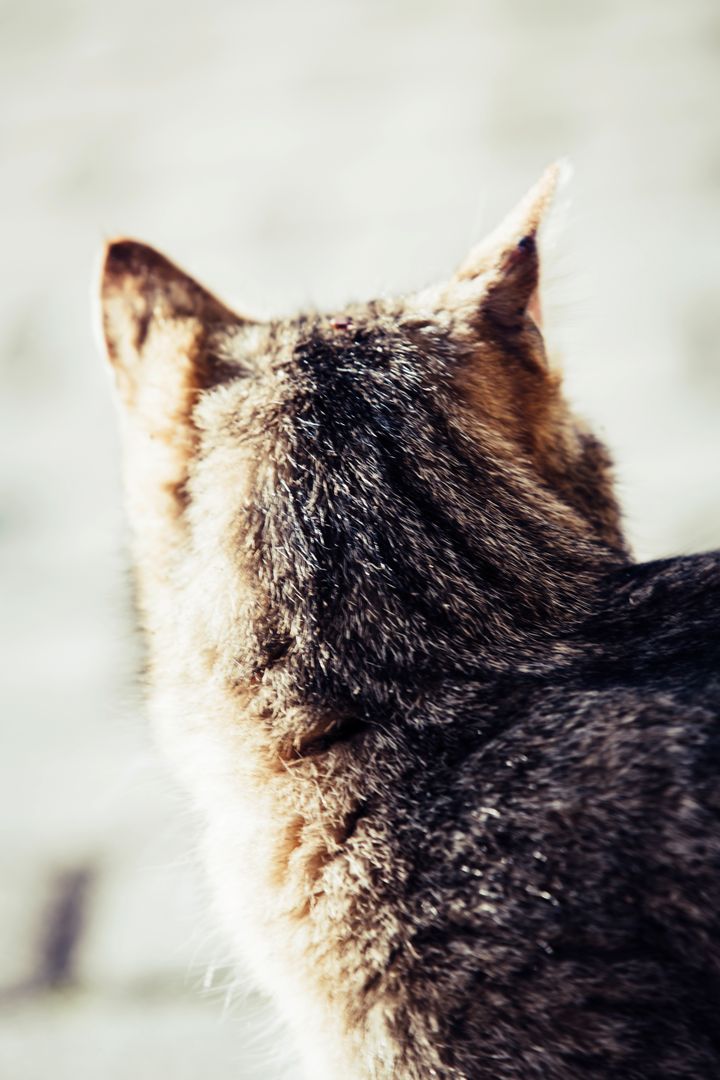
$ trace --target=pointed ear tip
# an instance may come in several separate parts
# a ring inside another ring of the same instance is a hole
[[[147,272],[150,268],[166,264],[167,260],[155,249],[139,241],[125,237],[117,237],[106,242],[100,254],[100,276],[103,287],[119,279],[134,277]]]
[[[106,241],[98,253],[96,268],[96,293],[94,323],[94,332],[101,350],[113,364],[117,357],[116,335],[119,321],[134,317],[132,296],[145,291],[145,282],[152,269],[166,262],[163,256],[150,246],[127,237],[118,237]],[[123,301],[118,308],[116,300]]]
[[[548,201],[552,200],[558,190],[562,187],[572,178],[573,168],[570,158],[562,157],[548,165],[542,174],[538,183],[538,189],[543,193]]]
[[[567,159],[561,158],[547,166],[518,208],[516,212],[515,222],[520,221],[522,229],[528,237],[535,238],[541,227],[548,212],[555,202],[559,189],[564,186],[572,173],[572,169]]]

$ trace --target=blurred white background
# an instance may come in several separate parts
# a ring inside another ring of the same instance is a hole
[[[16,1080],[177,1080],[278,1077],[281,1072],[259,1000],[241,987],[225,1002],[229,982],[224,947],[213,935],[192,853],[196,828],[149,744],[140,703],[113,411],[109,383],[92,334],[91,280],[102,239],[123,232],[162,248],[243,310],[270,314],[422,285],[450,269],[554,158],[567,154],[576,166],[565,230],[548,271],[550,331],[565,357],[570,394],[615,450],[630,535],[639,556],[652,557],[720,546],[720,10],[715,0],[447,0],[443,1],[209,0],[193,7],[164,0],[17,0],[0,4],[0,266],[2,645],[0,875],[0,1075]]]

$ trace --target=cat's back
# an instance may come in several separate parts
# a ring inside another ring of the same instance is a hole
[[[627,568],[608,582],[606,610],[585,628],[580,659],[549,673],[445,685],[423,704],[428,726],[415,718],[414,765],[395,801],[391,834],[398,862],[412,864],[403,881],[405,907],[414,938],[406,956],[423,956],[422,971],[410,963],[403,976],[410,988],[416,983],[418,1015],[433,996],[460,1075],[495,1076],[541,1075],[646,1075],[647,1062],[655,1057],[658,1076],[694,1077],[715,1075],[720,1056],[713,1016],[720,1005],[720,929],[716,912],[720,881],[720,682],[718,678],[720,557],[715,554]]]
[[[530,843],[536,863],[544,864],[541,849],[555,845],[570,866],[586,854],[598,863],[649,868],[663,858],[663,843],[671,845],[670,863],[680,875],[694,852],[691,833],[704,833],[704,851],[708,855],[720,836],[716,837],[720,799],[720,552],[625,567],[608,580],[605,608],[581,629],[574,658],[540,674],[508,673],[493,680],[448,684],[425,704],[435,767],[426,775],[428,805],[437,806],[433,828],[443,832],[442,816],[454,830],[462,819],[470,848],[501,836],[513,858]],[[452,807],[440,795],[443,787],[452,793]]]

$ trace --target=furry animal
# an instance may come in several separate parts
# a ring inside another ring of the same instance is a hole
[[[720,557],[714,554],[636,565],[625,548],[606,449],[570,412],[544,348],[539,319],[537,234],[556,181],[551,168],[512,215],[445,283],[411,296],[263,323],[235,314],[157,252],[129,239],[109,244],[102,273],[102,321],[121,405],[127,489],[157,731],[207,822],[207,854],[219,911],[239,951],[295,1029],[307,1077],[329,1080],[709,1080],[720,1076],[720,860],[718,754]]]

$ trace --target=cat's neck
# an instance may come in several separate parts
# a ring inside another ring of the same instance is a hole
[[[360,524],[333,509],[333,534],[312,550],[304,533],[305,559],[288,559],[281,568],[266,565],[265,578],[281,585],[282,595],[268,606],[256,625],[249,655],[254,675],[288,702],[350,717],[410,701],[422,686],[449,678],[492,678],[509,673],[543,673],[571,663],[579,651],[577,629],[602,608],[604,584],[609,574],[629,561],[626,555],[601,542],[547,491],[516,489],[509,478],[499,499],[496,492],[505,478],[494,476],[495,498],[487,500],[471,529],[463,518],[463,507],[432,499],[421,484],[405,478],[406,503],[390,523],[379,513]]]

